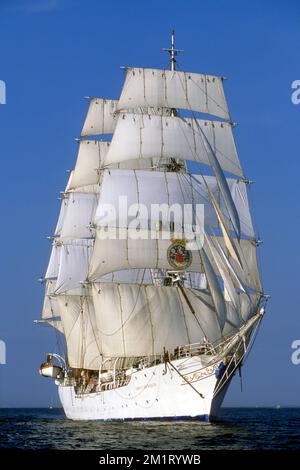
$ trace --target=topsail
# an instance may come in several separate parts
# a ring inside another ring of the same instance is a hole
[[[223,88],[223,78],[214,76],[170,70],[139,68],[127,68],[127,74],[120,98],[117,107],[120,112],[129,108],[149,107],[164,108],[173,108],[191,110],[220,117],[226,119],[230,119]]]

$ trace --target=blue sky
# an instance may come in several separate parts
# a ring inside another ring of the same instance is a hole
[[[178,57],[180,69],[227,76],[226,93],[233,120],[239,124],[235,129],[236,142],[247,176],[254,181],[251,194],[259,235],[265,241],[260,249],[265,290],[273,295],[260,332],[243,372],[243,394],[236,378],[227,395],[225,405],[300,405],[300,365],[296,366],[291,363],[291,341],[300,338],[299,303],[299,251],[297,237],[300,228],[299,207],[299,137],[300,107],[291,103],[291,83],[299,78],[300,7],[296,0],[209,1],[195,0],[144,1],[50,0],[0,0],[0,79],[5,81],[7,89],[7,105],[0,105],[1,207],[2,221],[0,235],[1,264],[0,273],[1,292],[0,337],[7,344],[7,365],[0,365],[0,406],[46,406],[58,403],[55,385],[38,375],[38,368],[45,354],[55,348],[55,336],[50,328],[35,326],[33,320],[39,317],[42,301],[42,288],[35,280],[44,273],[50,250],[46,237],[52,233],[59,208],[58,193],[65,188],[68,170],[74,165],[77,145],[73,139],[79,134],[87,105],[83,97],[87,95],[117,98],[124,77],[120,65],[168,67],[168,56],[160,50],[169,46],[170,29],[176,29],[176,46],[186,51]]]

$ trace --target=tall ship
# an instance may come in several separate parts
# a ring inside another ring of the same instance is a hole
[[[237,152],[233,135],[233,127],[224,92],[224,77],[179,71],[175,64],[179,50],[174,48],[174,32],[171,34],[170,67],[166,69],[123,67],[126,75],[119,99],[87,97],[89,104],[78,145],[77,161],[61,198],[61,208],[52,242],[52,250],[47,270],[42,280],[46,288],[41,320],[36,322],[50,324],[65,344],[65,355],[58,351],[49,353],[39,369],[42,376],[54,378],[66,417],[75,420],[126,420],[189,419],[210,420],[218,416],[223,399],[233,376],[242,366],[265,312],[267,297],[263,290],[257,258],[258,237],[254,230],[248,200],[248,188],[251,183],[244,174]]]

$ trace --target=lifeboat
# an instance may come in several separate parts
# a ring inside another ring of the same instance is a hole
[[[51,363],[46,362],[48,363],[42,363],[39,369],[39,373],[44,377],[52,378],[56,379],[60,377],[63,371],[62,367],[59,366]]]

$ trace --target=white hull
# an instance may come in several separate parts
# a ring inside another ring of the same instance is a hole
[[[184,378],[169,365],[161,364],[134,372],[131,377],[130,382],[125,386],[105,391],[81,395],[77,395],[73,386],[59,385],[59,395],[67,418],[74,420],[137,420],[172,419],[193,419],[208,420],[218,415],[227,388],[226,384],[214,398],[214,393],[218,379],[215,374],[221,361],[205,369],[201,356],[177,359],[172,363]]]

